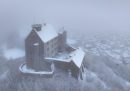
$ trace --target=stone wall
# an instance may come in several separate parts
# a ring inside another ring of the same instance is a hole
[[[58,52],[58,37],[57,37],[53,39],[44,44],[44,48],[45,50],[44,51],[45,57],[51,57],[55,56]]]
[[[37,63],[41,60],[43,59],[44,53],[44,45],[40,39],[39,36],[36,35],[35,31],[32,30],[28,37],[26,38],[25,43],[25,51],[27,66],[33,68],[34,68]]]
[[[58,39],[59,43],[58,41],[59,48],[59,52],[61,52],[65,51],[66,47],[66,43],[67,39],[66,41],[67,36],[67,32],[65,31],[62,32],[64,33],[59,33]]]

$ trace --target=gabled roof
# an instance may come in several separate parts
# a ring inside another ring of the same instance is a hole
[[[53,27],[49,24],[44,24],[41,29],[40,31],[35,30],[35,31],[41,39],[42,41],[46,43],[47,42],[58,36],[58,34]]]
[[[82,64],[85,54],[83,50],[80,48],[77,49],[70,54],[71,55],[71,59],[75,64],[78,68],[80,68]]]

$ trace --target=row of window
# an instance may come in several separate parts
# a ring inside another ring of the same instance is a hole
[[[58,52],[57,47],[53,48],[50,48],[52,49],[46,50],[47,57],[48,56],[54,56],[57,52],[57,50]]]
[[[47,43],[46,54],[46,56],[53,56],[57,53],[58,49],[58,41],[57,36],[56,38],[52,40]]]

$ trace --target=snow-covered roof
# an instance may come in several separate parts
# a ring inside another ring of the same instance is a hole
[[[54,58],[46,58],[44,59],[50,60],[54,60],[64,62],[70,62],[71,60],[70,59],[66,59]]]
[[[70,60],[71,62],[70,57],[68,52],[61,52],[63,53],[59,53],[54,57],[52,58],[48,57],[44,58],[48,60],[53,60],[65,62],[70,62]]]
[[[72,61],[74,62],[76,66],[80,68],[81,65],[85,55],[84,51],[80,48],[77,49],[70,54],[71,56]]]
[[[45,59],[58,61],[65,62],[69,62],[73,61],[75,65],[79,68],[81,67],[85,54],[83,50],[80,48],[78,48],[76,49],[70,53],[64,53],[66,52],[59,54],[61,55],[58,55],[52,58],[45,58]]]
[[[49,24],[43,24],[43,25],[40,31],[35,30],[36,32],[39,36],[43,42],[47,42],[54,38],[58,36],[58,34],[53,27]]]

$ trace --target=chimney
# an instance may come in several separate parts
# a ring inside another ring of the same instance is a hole
[[[37,31],[41,31],[42,27],[42,24],[33,24],[32,27],[32,29],[35,29]]]

